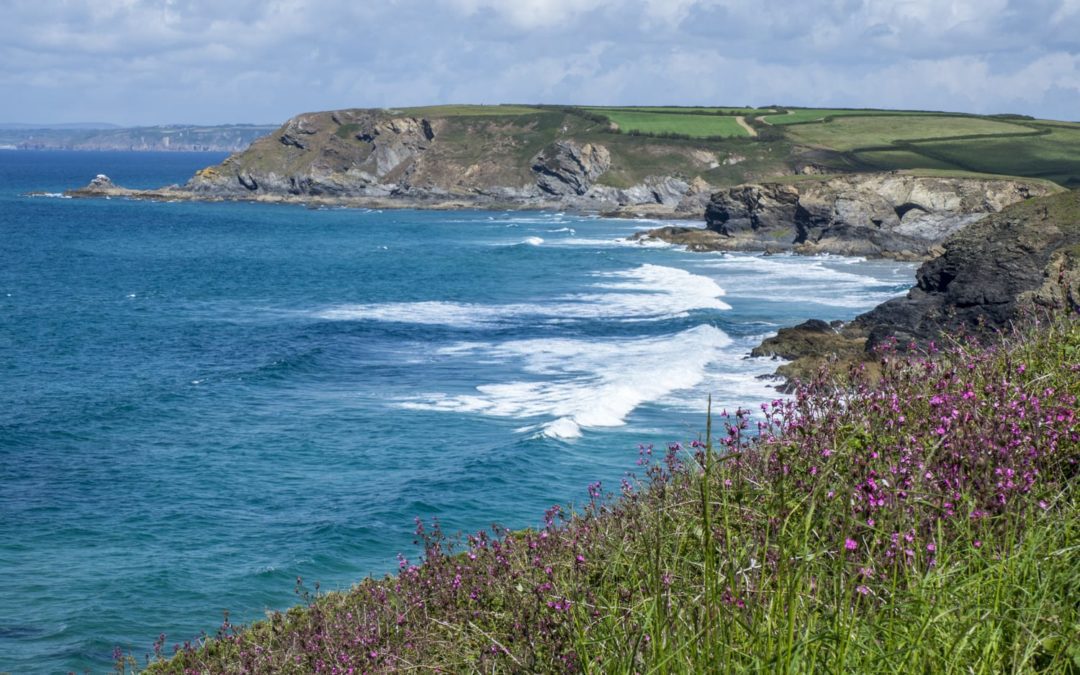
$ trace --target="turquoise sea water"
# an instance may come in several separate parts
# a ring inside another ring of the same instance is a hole
[[[146,188],[181,181],[220,155],[142,153],[43,153],[0,151],[0,672],[107,671],[114,645],[142,656],[163,631],[170,645],[214,630],[226,608],[236,622],[293,604],[296,576],[328,589],[394,570],[397,552],[413,556],[413,517],[437,518],[450,531],[535,525],[549,505],[582,499],[591,480],[613,489],[636,462],[638,444],[692,439],[703,428],[706,397],[711,393],[718,408],[753,404],[777,395],[757,377],[777,364],[744,357],[765,334],[810,317],[849,318],[910,286],[914,266],[843,258],[700,254],[624,241],[645,223],[545,213],[322,210],[255,204],[176,204],[22,196],[28,190],[62,191],[105,172],[119,184]]]

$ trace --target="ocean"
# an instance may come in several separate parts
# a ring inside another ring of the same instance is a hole
[[[1,151],[0,156],[0,672],[107,671],[115,646],[143,658],[161,632],[170,646],[215,630],[225,609],[236,623],[297,603],[296,579],[328,591],[395,570],[397,553],[416,559],[413,518],[437,519],[448,532],[536,525],[549,506],[587,500],[586,485],[599,480],[610,491],[635,467],[639,445],[691,440],[703,433],[708,395],[717,409],[753,406],[779,395],[764,379],[778,364],[747,355],[764,336],[808,318],[849,319],[912,286],[912,264],[850,258],[688,253],[678,247],[636,244],[627,238],[657,222],[616,220],[561,213],[380,211],[234,203],[165,203],[24,196],[30,190],[58,193],[106,172],[119,186],[153,187],[180,182],[224,155],[189,153],[88,153]]]

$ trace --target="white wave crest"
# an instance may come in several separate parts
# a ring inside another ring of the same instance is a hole
[[[720,258],[704,261],[699,264],[712,270],[722,279],[726,289],[736,295],[779,299],[785,302],[804,303],[859,309],[872,307],[907,291],[872,275],[841,269],[834,269],[831,265],[852,266],[866,260],[836,256],[823,257],[726,255]]]
[[[596,274],[601,281],[591,286],[599,292],[565,295],[547,303],[491,305],[438,301],[345,305],[327,309],[315,314],[319,318],[330,320],[363,320],[449,326],[463,328],[490,326],[528,318],[542,322],[556,322],[597,319],[606,320],[643,321],[659,320],[684,316],[694,310],[727,310],[731,307],[720,299],[726,292],[710,278],[671,267],[646,264],[630,270]]]
[[[523,371],[539,379],[480,385],[473,393],[461,395],[431,394],[402,402],[401,406],[409,409],[474,414],[521,419],[542,418],[539,427],[544,435],[566,439],[581,436],[582,429],[622,426],[629,414],[641,404],[661,399],[677,391],[692,388],[702,382],[709,365],[719,360],[732,341],[724,332],[714,327],[703,325],[672,335],[617,341],[587,341],[568,339],[540,339],[513,341],[500,344],[467,343],[438,353],[449,356],[480,353],[484,358],[502,361],[521,361]]]

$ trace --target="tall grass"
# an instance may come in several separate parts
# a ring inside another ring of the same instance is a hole
[[[851,672],[912,673],[1080,672],[1080,527],[1076,482],[1080,452],[1080,322],[1062,319],[988,349],[960,343],[916,357],[885,350],[873,383],[859,369],[820,379],[755,411],[720,412],[718,433],[661,451],[640,447],[641,481],[625,479],[615,495],[591,484],[588,504],[575,513],[553,506],[542,529],[512,532],[497,527],[456,542],[432,524],[416,523],[423,561],[400,560],[397,575],[365,580],[348,592],[308,596],[304,605],[241,629],[226,622],[216,637],[178,648],[172,658],[151,664],[150,672],[601,672]]]

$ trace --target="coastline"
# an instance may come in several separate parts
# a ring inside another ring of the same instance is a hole
[[[501,198],[487,195],[427,196],[335,196],[283,194],[231,195],[202,194],[174,186],[145,190],[131,189],[115,186],[111,184],[107,187],[88,187],[63,191],[64,196],[83,199],[104,198],[123,198],[148,201],[221,203],[226,202],[291,205],[318,208],[446,211],[464,210],[565,212],[585,216],[634,220],[643,219],[690,221],[703,222],[703,213],[676,210],[659,204],[637,204],[616,208],[590,208],[581,202],[538,198],[526,200]],[[25,196],[50,196],[48,192],[30,191]]]

